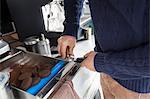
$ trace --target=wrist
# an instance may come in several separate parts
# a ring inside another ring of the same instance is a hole
[[[65,35],[61,35],[61,37],[65,37],[69,38],[77,40],[76,39],[76,37],[71,35],[63,34]]]

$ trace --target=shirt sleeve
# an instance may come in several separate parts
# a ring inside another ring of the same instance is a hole
[[[77,37],[77,35],[79,27],[79,22],[82,10],[83,5],[83,1],[85,0],[64,0],[64,4],[65,16],[64,27],[64,31],[63,35],[70,35],[76,37]]]
[[[150,57],[149,48],[150,44],[144,44],[146,45],[139,46],[139,47],[126,50],[118,52],[104,53],[98,52],[95,57],[94,62],[94,64],[96,71],[100,72],[104,72],[104,73],[108,74],[113,77],[122,79],[121,74],[124,74],[132,76],[136,76],[149,77],[150,75]]]

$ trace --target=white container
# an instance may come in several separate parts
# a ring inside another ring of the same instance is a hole
[[[12,91],[9,85],[9,74],[8,73],[0,72],[0,98],[3,99],[15,99]]]
[[[8,43],[2,40],[0,40],[0,55],[1,55],[11,50],[10,49],[10,48]]]

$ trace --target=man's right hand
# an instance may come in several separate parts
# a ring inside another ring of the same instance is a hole
[[[58,50],[59,54],[63,57],[61,58],[65,58],[71,55],[73,55],[73,50],[75,46],[76,42],[76,38],[72,36],[66,35],[62,36],[58,39],[58,44],[57,48],[58,46]]]

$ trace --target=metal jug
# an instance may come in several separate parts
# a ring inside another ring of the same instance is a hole
[[[44,34],[41,34],[41,37],[37,45],[38,45],[38,53],[45,56],[49,56],[50,58],[51,55],[50,42],[47,38],[45,38]]]

